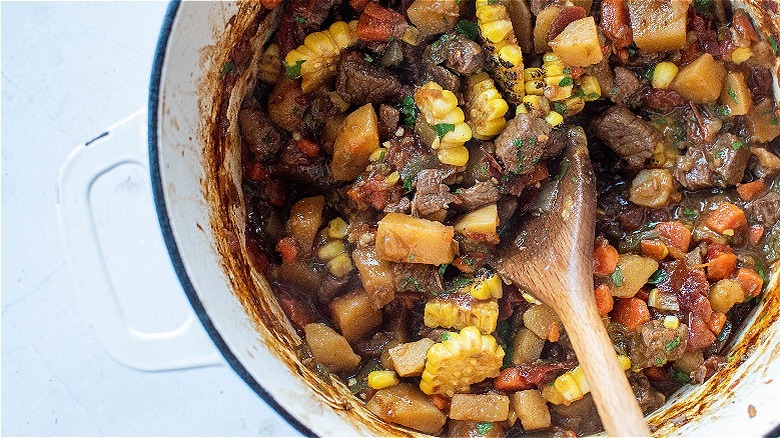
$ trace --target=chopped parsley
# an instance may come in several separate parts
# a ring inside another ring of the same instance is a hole
[[[661,269],[657,269],[651,276],[648,280],[647,283],[655,285],[659,284],[663,282],[668,278],[668,274],[663,270]]]
[[[402,178],[403,182],[402,187],[404,190],[408,192],[413,190],[413,183],[414,177],[410,177],[408,178]]]
[[[402,105],[400,111],[405,116],[403,122],[407,127],[413,127],[415,123],[416,111],[416,105],[414,100],[412,96],[407,96],[402,100]]]
[[[664,347],[667,352],[669,352],[673,350],[680,345],[681,341],[681,337],[677,336],[672,340],[666,343]]]
[[[445,331],[446,332],[442,333],[441,338],[442,341],[446,341],[450,339],[450,333]]]
[[[674,381],[681,383],[689,383],[692,381],[691,380],[688,374],[682,371],[676,369],[672,369],[671,376]]]
[[[684,218],[690,221],[696,220],[697,216],[697,215],[696,211],[690,208],[686,207],[682,207],[681,212]]]
[[[440,264],[438,268],[438,274],[443,276],[449,266],[449,264]]]
[[[597,92],[592,92],[585,96],[589,99],[593,99],[593,100],[597,99],[601,97],[599,93]]]
[[[623,285],[624,281],[624,276],[621,268],[617,267],[613,273],[611,275],[613,282],[616,287],[620,287]]]
[[[664,362],[664,361],[663,357],[659,357],[655,359],[655,365],[658,366],[662,366]]]
[[[780,51],[778,47],[778,43],[774,37],[773,35],[770,35],[768,39],[771,46],[773,50],[774,55],[777,57]]]
[[[562,87],[569,86],[573,84],[572,78],[569,76],[564,76],[564,78],[557,84]]]
[[[728,87],[727,85],[727,92],[731,99],[732,99],[734,103],[739,104],[736,93],[733,88],[729,85]]]
[[[731,113],[730,107],[726,105],[716,106],[716,113],[722,117],[728,117]]]
[[[491,422],[478,422],[475,427],[475,428],[479,434],[484,436],[485,435],[491,431],[493,427],[493,423]]]
[[[287,78],[294,79],[300,78],[301,74],[301,66],[306,60],[297,60],[294,65],[290,65],[284,62],[284,67],[285,71],[284,73]]]
[[[231,61],[229,61],[224,63],[220,72],[219,79],[221,80],[230,73],[234,70],[234,63]]]
[[[563,70],[563,74],[567,75],[571,74],[571,68],[569,67],[564,67]]]
[[[295,15],[294,17],[294,21],[301,24],[306,23],[306,19],[298,15]]]
[[[374,60],[372,56],[367,53],[365,54],[364,55],[364,60],[367,62],[372,63]]]
[[[562,115],[563,115],[567,112],[568,108],[567,107],[564,103],[555,101],[557,102],[553,102],[553,110]]]
[[[647,80],[652,81],[652,76],[653,78],[654,71],[657,65],[658,64],[654,64],[651,66],[645,71],[644,76]]]
[[[431,49],[435,50],[439,50],[443,46],[449,42],[450,38],[449,34],[443,34],[439,39],[432,44],[431,45]]]
[[[457,32],[474,41],[478,40],[479,34],[479,29],[476,23],[468,20],[460,20],[455,27]]]
[[[563,179],[567,173],[569,168],[569,163],[568,158],[564,158],[561,163],[561,166],[559,174],[557,179]]]
[[[731,332],[732,327],[731,322],[727,320],[718,336],[716,340],[716,342],[721,342],[725,341]]]
[[[765,273],[764,267],[762,262],[758,260],[756,260],[755,266],[757,274],[762,278],[764,283],[768,283],[768,278]]]
[[[439,124],[432,125],[432,128],[441,140],[447,133],[455,130],[455,125],[450,123],[441,123]]]
[[[712,17],[713,7],[713,0],[695,0],[694,6],[698,14],[706,18]]]
[[[731,144],[731,149],[736,150],[738,150],[744,146],[744,144],[742,141],[738,140]]]

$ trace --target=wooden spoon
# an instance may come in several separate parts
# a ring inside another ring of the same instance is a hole
[[[517,235],[502,246],[493,264],[503,278],[511,280],[518,287],[530,293],[554,310],[563,323],[589,384],[600,417],[608,436],[650,436],[639,405],[619,364],[615,350],[596,308],[594,299],[592,253],[594,244],[596,201],[595,179],[589,158],[586,137],[581,127],[570,129],[555,188],[551,192],[552,202],[522,222]]]

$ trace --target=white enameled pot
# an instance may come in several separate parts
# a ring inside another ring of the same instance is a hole
[[[253,86],[260,50],[280,21],[279,13],[264,11],[258,2],[172,2],[160,36],[152,75],[148,113],[142,112],[107,130],[105,136],[78,147],[60,172],[59,206],[64,238],[81,291],[84,308],[104,346],[121,362],[140,369],[167,369],[211,364],[223,357],[248,384],[303,434],[328,436],[377,435],[419,435],[413,431],[382,422],[367,411],[342,383],[328,384],[300,363],[293,349],[300,341],[276,302],[264,278],[250,264],[244,244],[245,215],[240,188],[241,170],[236,114],[247,89]],[[89,209],[89,187],[98,175],[125,161],[148,165],[163,235],[179,279],[195,313],[179,329],[166,333],[142,333],[129,326],[122,315],[105,271]],[[778,432],[780,410],[780,266],[775,265],[762,307],[752,314],[732,350],[730,364],[703,385],[687,387],[670,398],[664,407],[647,418],[657,435],[761,435]],[[733,2],[747,8],[762,31],[778,35],[777,1]],[[148,136],[148,153],[138,146],[145,131]],[[227,76],[222,69],[229,61],[234,68]],[[195,318],[205,327],[210,339],[204,336]],[[751,405],[756,409],[753,418],[748,414]]]

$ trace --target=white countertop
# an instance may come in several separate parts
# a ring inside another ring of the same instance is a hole
[[[99,134],[104,128],[145,105],[154,50],[167,2],[104,2],[4,3],[2,7],[2,400],[1,435],[154,435],[298,435],[226,365],[165,372],[142,372],[127,367],[109,357],[81,311],[75,284],[63,253],[56,211],[56,179],[58,170],[74,146]],[[163,244],[153,206],[148,174],[139,166],[125,165],[100,178],[92,189],[92,202],[102,247],[125,313],[137,328],[149,330],[175,328],[190,311]]]

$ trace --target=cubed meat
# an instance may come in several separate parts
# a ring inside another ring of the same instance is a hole
[[[610,108],[599,118],[594,123],[594,128],[597,136],[612,150],[625,161],[628,168],[635,169],[640,169],[644,167],[646,161],[651,157],[662,137],[660,133],[648,122],[633,113],[623,105],[617,105]]]
[[[536,162],[543,156],[551,131],[551,127],[544,119],[528,114],[519,114],[510,121],[502,132],[496,139],[495,144],[497,157],[502,161],[505,171],[517,174],[524,174],[532,171]]]
[[[337,70],[336,91],[343,100],[351,104],[360,105],[367,103],[379,103],[399,97],[402,87],[397,77],[385,68],[371,63],[366,60],[365,55],[358,51],[348,51],[341,55]]]

